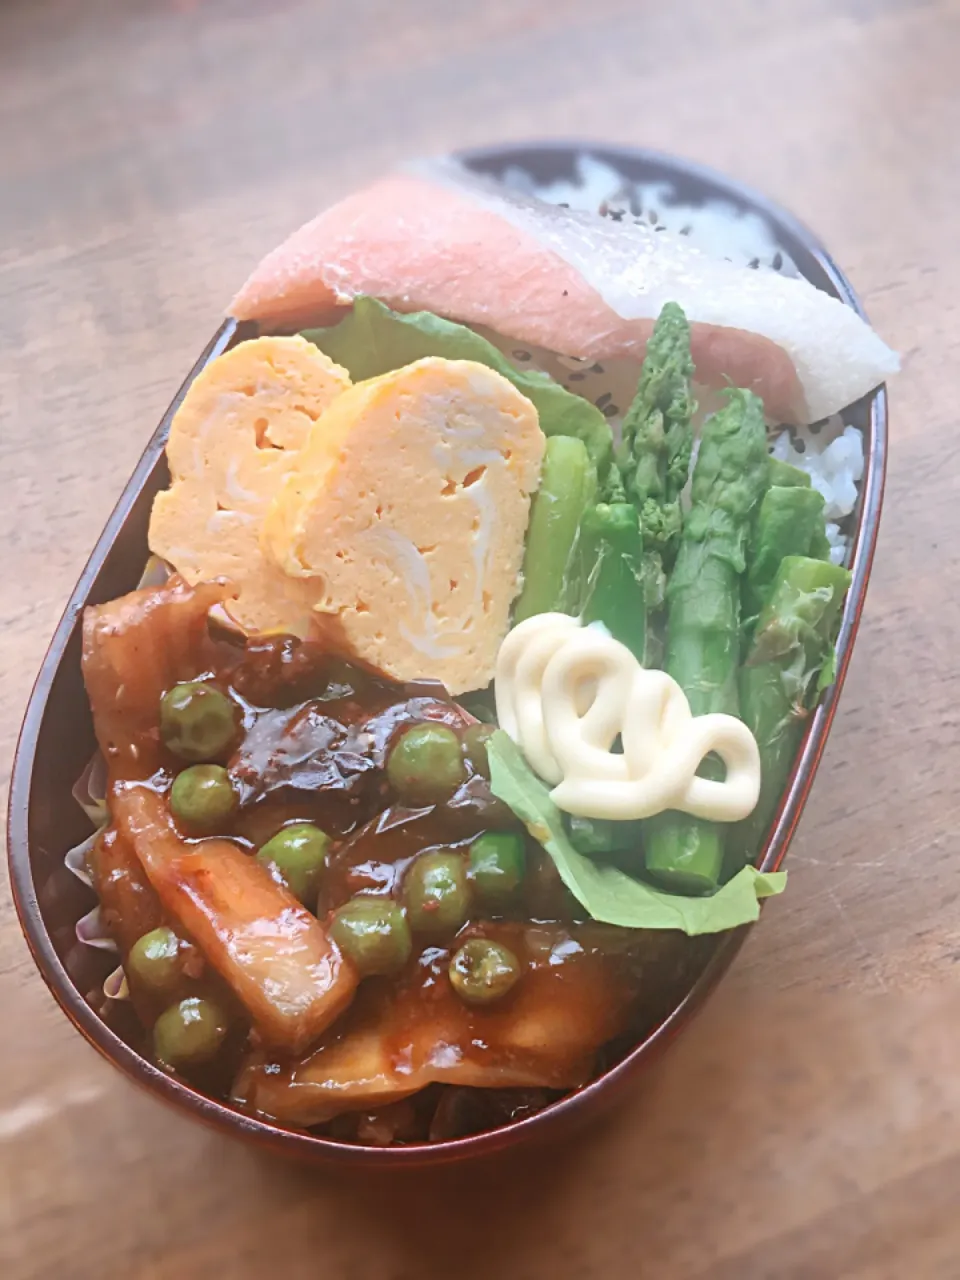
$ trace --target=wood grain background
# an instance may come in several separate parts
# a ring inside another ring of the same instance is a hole
[[[706,161],[766,190],[819,230],[859,289],[878,329],[905,357],[892,397],[892,446],[886,511],[863,630],[819,783],[790,857],[790,892],[771,904],[723,989],[687,1037],[601,1129],[562,1151],[435,1177],[363,1184],[275,1164],[189,1124],[133,1090],[72,1032],[34,972],[5,891],[0,897],[0,1273],[6,1279],[332,1277],[356,1280],[647,1278],[698,1280],[939,1279],[960,1276],[960,925],[958,673],[960,484],[956,422],[960,336],[960,4],[917,0],[473,0],[351,0],[351,4],[240,0],[4,0],[0,5],[0,787],[5,788],[18,722],[44,646],[102,522],[168,401],[246,270],[290,228],[400,156],[507,139],[570,135],[654,146]]]

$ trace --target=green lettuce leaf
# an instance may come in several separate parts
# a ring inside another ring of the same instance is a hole
[[[837,673],[836,645],[831,645],[829,650],[823,661],[822,667],[815,688],[815,695],[810,704],[815,705],[822,693],[834,683]]]
[[[567,887],[596,921],[629,928],[676,929],[690,935],[722,932],[757,920],[760,899],[783,892],[787,873],[762,873],[747,865],[710,897],[693,898],[667,893],[632,877],[615,867],[595,863],[574,848],[565,831],[560,811],[552,801],[547,788],[528,766],[518,748],[504,731],[496,731],[487,742],[492,792],[507,805],[549,853]]]
[[[537,370],[519,370],[492,343],[465,326],[427,312],[397,313],[372,297],[359,296],[343,320],[333,327],[305,330],[303,335],[349,372],[353,381],[362,381],[402,367],[427,356],[469,360],[485,365],[507,378],[537,409],[543,434],[575,436],[583,441],[600,476],[606,475],[612,455],[612,433],[605,417],[592,403],[565,390],[547,374]]]

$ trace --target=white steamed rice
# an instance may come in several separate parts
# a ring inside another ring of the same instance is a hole
[[[782,431],[775,440],[771,452],[774,457],[800,468],[810,476],[812,486],[824,496],[828,535],[832,551],[831,558],[835,564],[844,564],[849,546],[849,538],[841,532],[839,522],[852,513],[857,501],[857,486],[864,473],[864,453],[862,432],[834,417],[818,433]]]

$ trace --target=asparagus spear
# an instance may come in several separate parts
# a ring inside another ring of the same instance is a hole
[[[768,489],[762,500],[751,536],[747,558],[747,571],[743,586],[743,616],[749,623],[759,615],[781,562],[788,555],[811,556],[818,535],[824,538],[824,498],[813,488],[774,486]]]
[[[725,407],[705,422],[692,487],[692,505],[684,524],[682,540],[668,588],[668,639],[666,669],[685,691],[694,714],[738,712],[737,675],[740,641],[740,577],[745,567],[745,548],[753,517],[769,478],[763,403],[753,393],[743,390],[730,390]],[[647,873],[666,887],[682,892],[705,893],[717,887],[723,861],[722,835],[716,825],[673,811],[651,820],[646,847]],[[704,774],[714,762],[707,761]]]
[[[566,820],[567,832],[571,843],[578,852],[595,859],[608,859],[613,855],[621,855],[617,860],[618,864],[639,864],[642,858],[642,824],[637,821],[620,821],[570,816]]]
[[[585,622],[602,621],[614,637],[629,648],[639,660],[643,660],[646,637],[646,618],[643,567],[643,546],[637,511],[632,504],[623,502],[591,506],[584,515],[580,528],[581,574],[583,593],[580,613]]]
[[[648,607],[656,611],[663,603],[665,580],[663,556],[671,553],[681,525],[679,493],[686,483],[692,440],[689,380],[692,370],[689,352],[689,329],[682,311],[672,303],[662,313],[649,344],[637,395],[627,415],[619,464],[610,467],[600,480],[601,501],[585,511],[580,530],[580,614],[585,622],[602,621],[614,637],[626,645],[638,659],[650,665],[654,650],[663,650],[659,635],[647,626]],[[584,853],[603,856],[640,843],[634,824],[602,823],[578,818],[570,827]],[[655,546],[648,552],[641,518]]]
[[[820,691],[824,675],[831,672],[831,659],[842,603],[852,577],[845,568],[817,559],[790,555],[781,562],[757,625],[746,663],[739,675],[741,715],[757,739],[762,767],[760,799],[752,814],[732,830],[728,844],[728,867],[734,871],[755,858],[772,819],[798,749],[807,716]]]
[[[580,587],[570,579],[578,569],[576,550],[580,523],[596,492],[596,473],[585,445],[579,438],[558,435],[547,438],[541,472],[540,486],[532,501],[523,568],[523,586],[515,607],[514,618],[518,622],[536,614],[553,611],[565,611],[571,602],[579,600]]]
[[[796,467],[772,456],[769,456],[768,464],[769,472],[769,482],[771,486],[811,488],[811,478],[807,473]]]
[[[769,460],[770,470],[770,486],[811,488],[811,478],[807,473],[789,464],[771,456]],[[829,560],[831,552],[830,542],[827,536],[825,522],[821,521],[819,526],[813,533],[808,554],[815,559]]]
[[[691,421],[695,406],[691,393],[691,380],[694,368],[690,352],[690,329],[681,307],[669,302],[663,307],[649,341],[637,393],[624,419],[622,444],[616,456],[626,495],[638,509],[644,542],[644,560],[648,610],[658,609],[663,603],[665,578],[676,556],[682,525],[680,495],[688,479],[693,437]]]

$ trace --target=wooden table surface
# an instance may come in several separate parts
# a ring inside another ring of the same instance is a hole
[[[721,168],[767,191],[820,231],[860,291],[878,329],[905,357],[892,397],[892,448],[884,523],[863,629],[818,785],[790,857],[790,891],[770,905],[715,1002],[607,1123],[562,1151],[438,1176],[368,1184],[280,1165],[200,1129],[133,1089],[74,1034],[33,969],[6,892],[0,898],[0,1271],[5,1280],[299,1276],[357,1280],[647,1278],[702,1280],[935,1278],[960,1276],[960,891],[958,673],[960,477],[955,404],[960,337],[960,4],[918,0],[481,0],[352,0],[351,4],[242,0],[4,0],[0,17],[0,786],[5,787],[18,723],[42,652],[92,543],[167,402],[249,266],[295,224],[404,154],[531,136],[577,135],[673,150]]]

